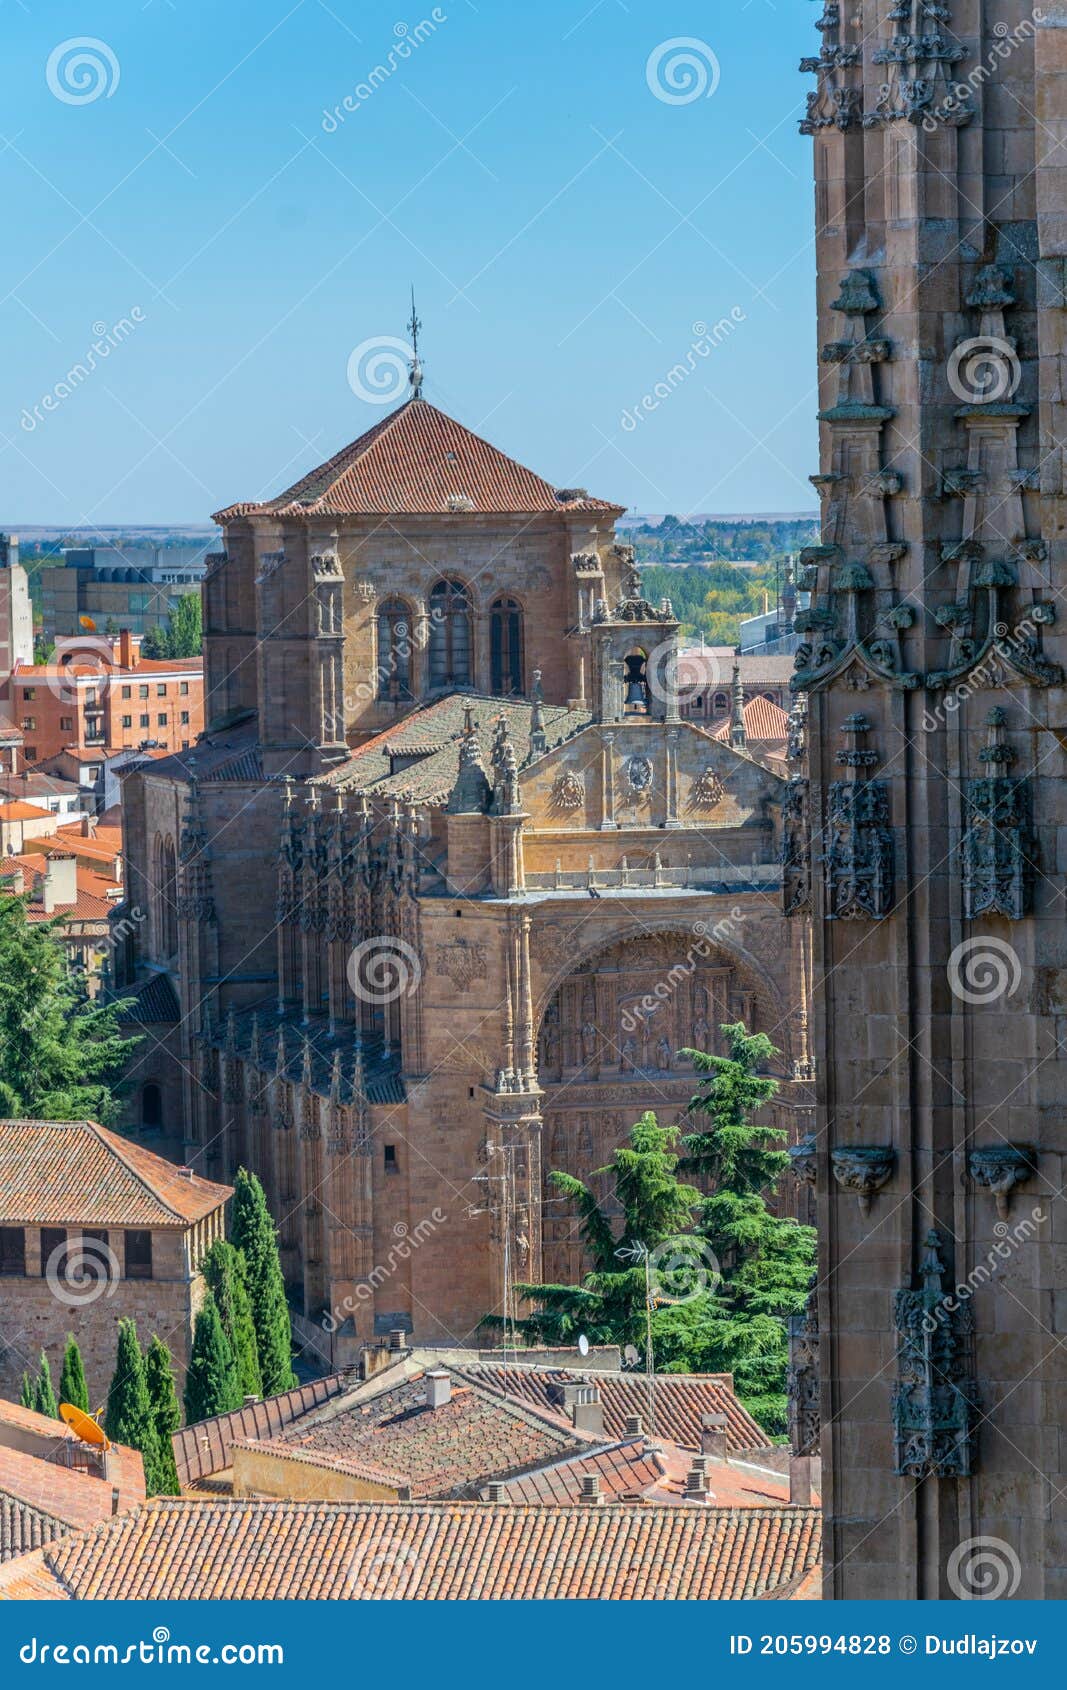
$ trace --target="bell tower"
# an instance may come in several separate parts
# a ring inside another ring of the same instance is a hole
[[[613,610],[602,597],[595,602],[590,632],[592,651],[593,704],[597,720],[604,724],[637,721],[678,722],[677,655],[679,623],[667,598],[656,608],[643,596],[641,576],[631,558],[624,572],[622,596]]]

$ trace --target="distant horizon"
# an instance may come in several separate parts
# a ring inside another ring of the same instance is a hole
[[[102,537],[127,534],[211,534],[221,532],[211,521],[135,522],[94,526],[39,523],[25,524],[0,518],[0,533],[15,536],[18,540],[87,535]],[[659,524],[669,514],[686,523],[718,522],[741,522],[746,523],[819,521],[819,510],[732,512],[629,512],[617,520],[617,528]]]

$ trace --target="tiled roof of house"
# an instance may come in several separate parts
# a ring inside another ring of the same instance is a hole
[[[738,658],[733,647],[688,647],[678,653],[678,682],[684,692],[701,688],[720,688],[729,693],[734,663],[739,662],[741,680],[746,688],[761,684],[787,686],[795,669],[795,659],[793,655],[753,652],[741,653]]]
[[[179,1480],[183,1489],[230,1468],[233,1441],[270,1438],[340,1394],[347,1387],[349,1375],[337,1373],[311,1382],[289,1392],[265,1399],[233,1412],[184,1427],[175,1433],[172,1440]]]
[[[261,504],[237,504],[215,515],[218,522],[258,512],[347,515],[372,514],[423,514],[457,512],[533,514],[584,511],[621,514],[622,507],[588,497],[582,489],[561,492],[420,397],[407,402],[278,497]]]
[[[0,820],[8,821],[52,819],[52,812],[39,806],[20,800],[11,800],[0,804]]]
[[[112,1516],[113,1502],[112,1492],[114,1481],[15,1449],[0,1447],[0,1497],[5,1509],[7,1531],[0,1547],[0,1559],[27,1551],[63,1531],[91,1526]],[[139,1482],[129,1483],[133,1472],[132,1461],[126,1464],[127,1481],[121,1506],[131,1507],[144,1500],[145,1490],[142,1464],[138,1452],[130,1450],[123,1452],[135,1462]],[[46,1535],[19,1544],[17,1538],[20,1531],[32,1535],[44,1529]]]
[[[509,1400],[477,1383],[453,1381],[450,1399],[436,1408],[427,1407],[425,1377],[420,1375],[368,1399],[332,1406],[275,1440],[283,1446],[339,1456],[406,1479],[414,1498],[473,1495],[484,1482],[543,1464],[554,1457],[588,1447],[590,1439],[575,1431],[556,1412]]]
[[[61,1224],[86,1226],[185,1227],[213,1212],[232,1195],[232,1189],[183,1172],[172,1163],[90,1121],[56,1122],[3,1119],[0,1123],[0,1222],[17,1225]]]
[[[165,974],[157,974],[150,977],[132,991],[121,990],[118,995],[132,998],[133,1002],[128,1013],[128,1019],[143,1025],[179,1021],[181,1017],[180,1005],[169,976]]]
[[[787,743],[789,730],[789,716],[780,707],[762,695],[756,695],[743,706],[743,714],[747,743]],[[712,732],[712,737],[719,741],[730,743],[731,723],[727,720]]]
[[[604,1499],[682,1503],[686,1493],[686,1479],[695,1454],[658,1437],[654,1442],[643,1436],[567,1458],[505,1482],[505,1499],[512,1503],[577,1505],[580,1501],[584,1476],[596,1475]],[[789,1483],[782,1475],[744,1463],[706,1460],[704,1469],[708,1503],[724,1507],[781,1507],[789,1504]],[[482,1489],[481,1498],[487,1499],[487,1489]]]
[[[768,1446],[767,1436],[738,1400],[729,1375],[657,1374],[655,1381],[655,1433],[689,1450],[701,1449],[701,1416],[706,1413],[725,1415],[729,1449],[736,1453]],[[650,1431],[647,1384],[644,1374],[600,1372],[587,1374],[528,1365],[510,1365],[506,1370],[494,1364],[463,1364],[462,1376],[553,1410],[562,1405],[564,1385],[578,1381],[596,1384],[603,1404],[605,1435],[613,1440],[624,1437],[627,1416],[640,1416],[646,1432]]]
[[[421,708],[415,708],[400,722],[359,746],[346,761],[321,779],[325,785],[389,796],[409,793],[413,799],[426,802],[448,798],[458,775],[460,750],[468,709],[478,738],[484,764],[489,767],[495,729],[500,716],[504,715],[520,769],[530,756],[530,726],[533,704],[465,693],[453,693]],[[593,720],[590,712],[543,705],[543,721],[548,749],[573,737]],[[418,758],[392,774],[392,758]]]
[[[738,1509],[610,1504],[588,1507],[535,1507],[464,1503],[321,1503],[159,1499],[90,1532],[71,1535],[0,1568],[0,1599],[31,1596],[78,1600],[352,1600],[739,1599],[768,1597],[811,1572],[820,1554],[821,1522],[817,1509]]]

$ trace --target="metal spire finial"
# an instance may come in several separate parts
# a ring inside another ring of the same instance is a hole
[[[412,354],[409,375],[409,381],[412,399],[422,398],[423,370],[419,356],[418,339],[422,324],[417,315],[415,303],[414,289],[412,284],[411,293],[411,317],[407,326],[411,337],[411,348]]]

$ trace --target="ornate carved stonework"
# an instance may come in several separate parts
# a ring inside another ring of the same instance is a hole
[[[1004,710],[996,708],[987,717],[989,740],[979,757],[990,773],[966,781],[964,788],[964,820],[961,847],[964,912],[969,921],[987,914],[1000,914],[1018,922],[1028,913],[1034,884],[1036,843],[1033,827],[1030,782],[1011,778],[1006,772],[1017,753],[1003,742]]]
[[[892,909],[894,886],[894,843],[890,820],[889,788],[885,782],[863,778],[862,771],[878,763],[878,753],[859,745],[871,729],[866,717],[850,716],[843,726],[844,735],[854,743],[837,754],[837,761],[848,769],[847,779],[831,783],[828,795],[825,860],[827,919],[884,919]]]
[[[448,944],[436,946],[435,963],[435,973],[448,977],[459,990],[467,992],[475,980],[484,976],[487,968],[487,950],[485,944],[458,939]]]
[[[810,913],[812,906],[812,878],[810,800],[810,783],[806,777],[796,776],[789,781],[783,805],[783,826],[781,852],[783,868],[783,912],[788,916]]]
[[[565,810],[574,810],[584,807],[586,792],[584,779],[582,775],[571,770],[564,770],[558,777],[553,787],[552,796],[554,804],[559,808]]]
[[[1037,1163],[1036,1152],[1032,1146],[997,1144],[992,1146],[971,1149],[968,1153],[968,1171],[975,1186],[990,1191],[995,1199],[998,1217],[1002,1220],[1007,1220],[1014,1188],[1035,1174]]]
[[[898,1378],[893,1398],[893,1409],[896,1473],[906,1477],[969,1478],[976,1458],[977,1392],[972,1363],[974,1331],[972,1303],[958,1299],[945,1289],[945,1237],[934,1229],[928,1233],[919,1274],[922,1288],[898,1290],[895,1300]]]
[[[691,790],[691,801],[696,808],[712,811],[721,801],[725,794],[725,786],[715,768],[708,766],[700,775]]]
[[[644,756],[634,756],[629,759],[626,767],[627,783],[634,794],[643,794],[648,792],[652,787],[654,775],[653,765],[650,759]]]
[[[895,1150],[891,1147],[852,1146],[835,1148],[830,1153],[832,1170],[837,1184],[844,1190],[858,1193],[861,1213],[866,1216],[870,1211],[874,1195],[887,1184],[892,1175],[896,1159]]]
[[[792,1174],[799,1184],[815,1185],[817,1179],[818,1155],[816,1140],[814,1134],[809,1134],[788,1149]]]
[[[821,1422],[819,1332],[816,1282],[813,1278],[803,1314],[789,1318],[789,1344],[788,1403],[790,1444],[794,1454],[800,1456],[818,1455],[820,1448]]]
[[[530,944],[532,955],[546,970],[553,971],[564,963],[573,953],[573,939],[564,926],[554,923],[535,926],[532,930]]]

